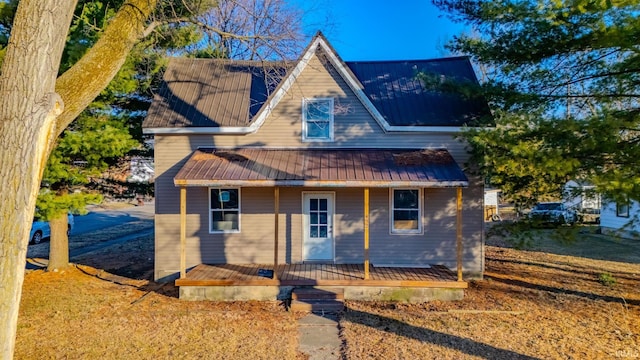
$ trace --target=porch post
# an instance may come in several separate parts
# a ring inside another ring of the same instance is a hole
[[[278,255],[279,239],[279,188],[277,185],[274,189],[274,223],[275,227],[274,232],[274,263],[273,280],[277,280]]]
[[[186,278],[186,187],[181,185],[180,190],[180,278]]]
[[[462,259],[463,255],[462,240],[462,188],[458,187],[457,189],[456,204],[456,238],[457,246],[456,244],[457,256],[457,281],[463,281],[462,270]]]
[[[370,223],[369,212],[369,188],[364,188],[364,279],[367,280],[369,279],[369,247],[369,227]]]

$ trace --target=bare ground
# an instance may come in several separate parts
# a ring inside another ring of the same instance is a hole
[[[513,250],[497,240],[486,247],[486,275],[483,281],[472,282],[462,301],[415,304],[349,302],[340,320],[343,359],[533,359],[627,359],[640,358],[640,264],[608,261],[536,251]],[[25,279],[15,358],[59,358],[149,359],[181,358],[242,359],[305,358],[297,350],[296,315],[288,313],[278,302],[186,302],[178,300],[176,289],[169,284],[163,286],[149,281],[153,252],[152,236],[101,250],[76,259],[81,266],[71,268],[63,273],[29,272]],[[605,243],[607,251],[615,253],[616,243]],[[622,247],[637,256],[640,247]]]

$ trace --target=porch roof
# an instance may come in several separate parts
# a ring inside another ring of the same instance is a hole
[[[226,149],[200,148],[194,152],[174,178],[174,185],[179,186],[239,186],[262,187],[286,186],[323,187],[428,187],[432,188],[453,187],[468,187],[468,179],[447,150],[443,149],[267,149],[247,148],[230,150]]]

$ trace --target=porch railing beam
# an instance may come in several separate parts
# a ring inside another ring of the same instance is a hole
[[[186,278],[186,199],[187,189],[183,185],[180,189],[180,278]]]
[[[457,188],[456,205],[456,240],[457,262],[457,281],[463,281],[462,270],[463,247],[462,246],[462,188]]]
[[[274,232],[274,261],[273,280],[277,280],[278,276],[277,275],[278,259],[279,237],[279,187],[275,186],[274,189],[274,227],[275,225]]]
[[[364,249],[364,279],[368,280],[370,275],[369,272],[370,263],[369,256],[369,234],[370,236],[369,229],[370,224],[369,203],[369,188],[364,188]]]

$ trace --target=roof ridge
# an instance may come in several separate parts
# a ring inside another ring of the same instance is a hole
[[[293,64],[297,62],[294,60],[244,60],[238,59],[216,58],[199,58],[177,57],[170,57],[170,62],[212,62],[234,64],[247,64],[258,65],[267,64],[271,65],[282,64]]]
[[[363,64],[361,63],[402,63],[409,62],[407,63],[416,62],[431,62],[448,61],[463,60],[471,58],[466,55],[461,55],[459,56],[451,56],[438,58],[418,59],[407,59],[385,60],[364,60],[348,61],[344,62],[348,64],[357,63]]]

